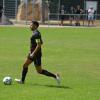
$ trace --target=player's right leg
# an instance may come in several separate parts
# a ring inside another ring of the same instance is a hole
[[[28,72],[28,66],[32,63],[32,59],[31,61],[28,57],[23,66],[22,75],[21,79],[15,79],[15,81],[21,84],[24,84],[27,72]]]

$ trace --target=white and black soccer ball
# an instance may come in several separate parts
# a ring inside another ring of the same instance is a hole
[[[3,78],[3,83],[6,85],[11,85],[12,83],[12,78],[9,76],[7,76]]]

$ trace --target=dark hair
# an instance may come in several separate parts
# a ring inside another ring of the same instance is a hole
[[[37,25],[35,26],[39,27],[39,23],[36,21],[32,21],[32,24]]]

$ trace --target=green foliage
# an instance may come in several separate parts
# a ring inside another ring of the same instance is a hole
[[[96,28],[40,28],[44,42],[43,47],[42,45],[43,51],[43,55],[42,59],[43,67],[44,68],[52,72],[56,73],[56,72],[60,73],[61,77],[61,86],[57,87],[56,81],[54,79],[46,77],[46,76],[39,75],[37,74],[33,65],[30,65],[28,74],[27,75],[26,82],[24,85],[20,85],[13,81],[13,85],[5,86],[2,82],[3,77],[6,76],[10,75],[13,79],[14,81],[14,78],[20,78],[21,74],[22,66],[27,56],[29,49],[29,43],[30,43],[29,39],[31,35],[31,31],[27,28],[19,27],[0,27],[0,100],[53,100],[100,100],[100,95],[99,97],[100,91],[100,29]]]

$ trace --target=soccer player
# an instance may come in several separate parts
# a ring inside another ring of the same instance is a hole
[[[30,28],[32,32],[32,35],[30,39],[30,53],[28,55],[27,59],[24,64],[23,67],[22,71],[22,75],[21,79],[15,79],[15,81],[21,84],[24,84],[25,80],[28,70],[28,66],[33,62],[34,62],[35,67],[38,73],[44,75],[51,77],[55,79],[56,79],[56,80],[59,86],[60,84],[60,78],[58,74],[54,74],[42,68],[41,63],[42,52],[41,51],[41,47],[43,43],[42,39],[41,34],[38,30],[39,24],[37,21],[32,21],[30,24]]]

